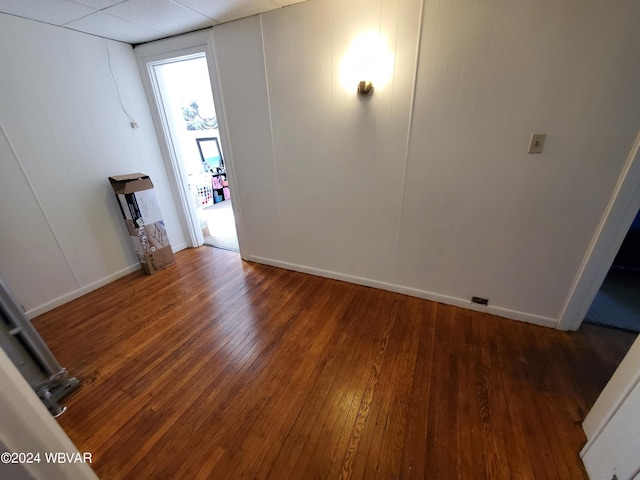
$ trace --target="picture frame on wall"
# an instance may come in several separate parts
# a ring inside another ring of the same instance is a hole
[[[201,159],[207,169],[213,172],[224,172],[224,163],[218,139],[217,137],[208,137],[204,138],[197,138],[196,140]]]

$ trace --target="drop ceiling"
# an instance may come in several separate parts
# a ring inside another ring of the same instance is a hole
[[[25,18],[131,44],[138,44],[197,30],[275,9],[302,1],[303,0],[0,0],[0,12]]]

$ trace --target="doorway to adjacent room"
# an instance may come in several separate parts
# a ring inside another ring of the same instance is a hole
[[[617,328],[634,332],[640,333],[640,212],[638,212],[623,242],[603,283],[585,317],[585,323]]]
[[[232,193],[222,147],[222,142],[212,93],[206,54],[198,53],[190,55],[167,59],[148,64],[157,104],[166,135],[172,145],[184,189],[184,195],[195,209],[195,218],[191,217],[192,223],[197,224],[191,229],[198,229],[205,245],[237,251],[239,247],[232,201]]]

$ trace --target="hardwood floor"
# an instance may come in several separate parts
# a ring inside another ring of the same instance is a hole
[[[585,441],[580,423],[636,336],[588,325],[576,333],[561,332],[406,296],[241,261],[237,253],[206,247],[177,253],[176,264],[150,277],[137,272],[33,320],[61,364],[82,381],[83,387],[65,402],[69,410],[58,420],[80,451],[93,452],[93,468],[101,479],[207,479],[268,478],[272,479],[479,478],[571,479],[586,478],[578,453]]]

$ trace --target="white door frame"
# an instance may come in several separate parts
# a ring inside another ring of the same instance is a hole
[[[11,361],[2,348],[0,348],[0,384],[4,386],[0,391],[0,443],[14,453],[40,452],[40,462],[4,465],[0,464],[0,470],[12,472],[13,478],[32,478],[38,480],[98,480],[89,463],[48,463],[44,457],[44,452],[64,452],[75,455],[78,450],[64,431],[52,416],[22,375]],[[83,453],[80,457],[89,459]],[[92,456],[91,462],[98,460]]]
[[[168,122],[163,109],[159,103],[158,86],[153,66],[160,64],[206,56],[218,124],[219,135],[226,168],[230,175],[228,179],[231,189],[234,194],[233,209],[241,256],[245,252],[240,203],[232,153],[230,150],[223,105],[221,96],[211,29],[201,31],[160,40],[137,46],[134,50],[143,84],[151,110],[162,154],[167,168],[184,233],[189,247],[201,246],[204,241],[195,205],[193,203],[184,166],[178,157],[169,131]]]
[[[610,478],[615,468],[629,459],[624,451],[616,443],[623,439],[626,447],[630,446],[626,441],[633,437],[638,438],[638,421],[632,422],[616,420],[616,416],[623,409],[632,410],[632,417],[637,420],[639,412],[633,412],[634,404],[629,401],[633,391],[640,383],[640,337],[638,337],[601,393],[583,423],[583,428],[587,437],[587,442],[580,453],[580,455],[591,478]],[[639,458],[631,470],[637,470],[640,466]]]
[[[580,269],[562,311],[556,328],[563,330],[577,330],[582,322],[605,278],[622,243],[636,215],[640,209],[640,131],[637,136],[607,207],[586,254]]]

